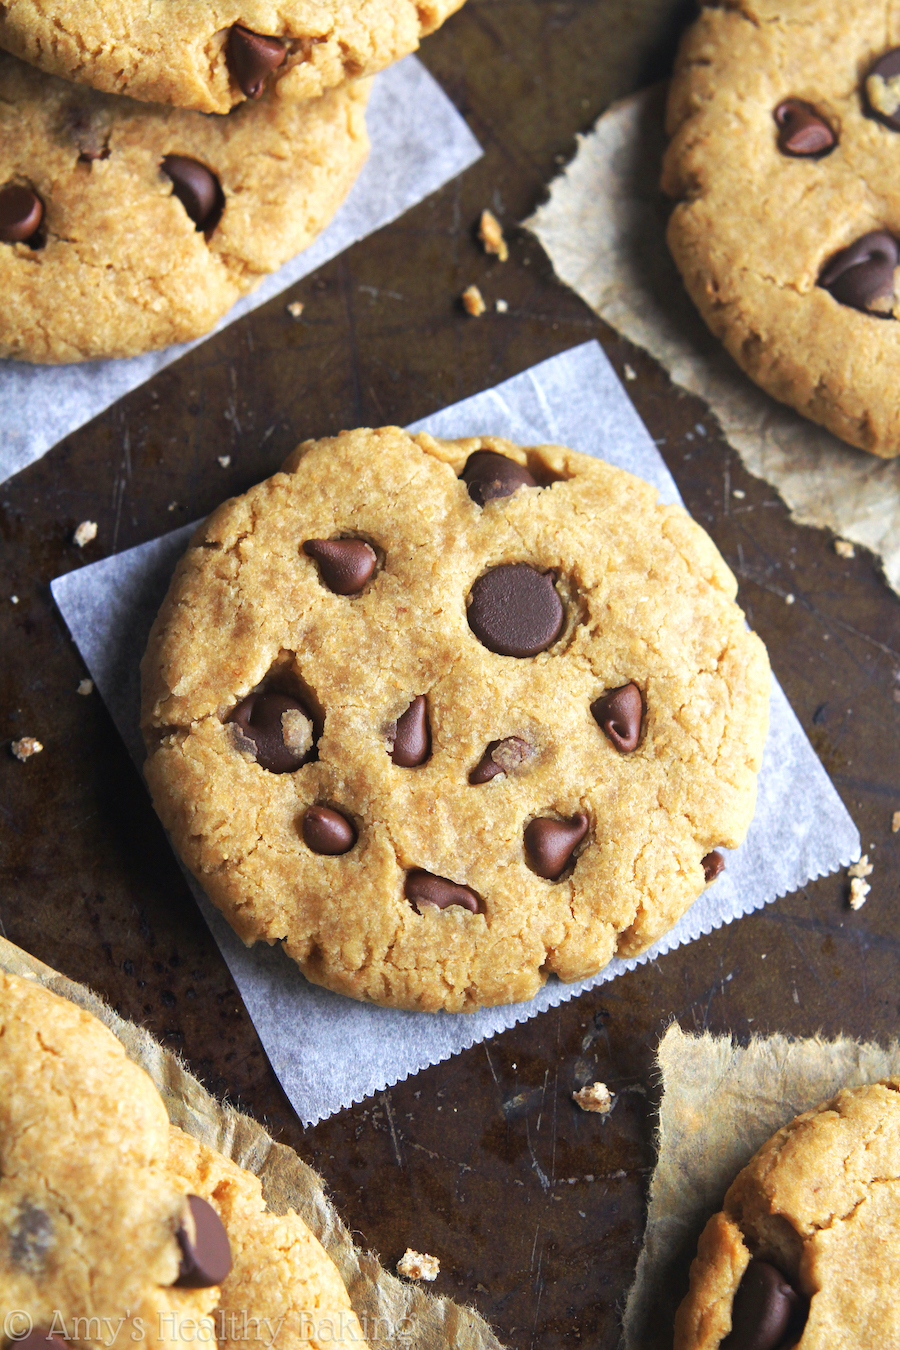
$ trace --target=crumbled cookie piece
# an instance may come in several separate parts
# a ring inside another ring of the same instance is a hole
[[[870,876],[874,869],[873,864],[869,863],[868,855],[864,853],[859,860],[848,868],[848,876],[852,878],[864,878]]]
[[[231,455],[223,455],[217,457],[218,463],[224,470],[231,466]]]
[[[88,696],[93,692],[94,684],[92,680],[87,677],[79,682],[76,692],[82,696]]]
[[[501,226],[492,212],[486,209],[482,212],[479,229],[479,237],[486,253],[496,255],[500,262],[505,262],[509,257],[508,247],[504,238]]]
[[[834,541],[834,550],[841,558],[851,558],[855,557],[855,548],[852,542],[839,538]]]
[[[98,527],[95,521],[85,520],[78,525],[73,534],[72,542],[78,547],[82,548],[95,539],[98,532]]]
[[[582,1110],[593,1113],[608,1114],[613,1104],[613,1096],[606,1085],[601,1082],[595,1082],[584,1087],[579,1091],[572,1094],[574,1100]]]
[[[900,811],[895,811],[892,815],[892,822],[891,826],[893,834],[900,832]]]
[[[22,762],[43,751],[43,746],[41,742],[35,738],[30,736],[26,736],[12,742],[11,746],[11,750],[14,756]]]
[[[854,877],[851,881],[849,901],[850,908],[857,911],[865,904],[867,897],[871,890],[871,886],[866,881],[859,877]]]
[[[297,320],[301,318],[304,308],[303,302],[298,301],[294,301],[286,304],[286,311],[293,319]]]
[[[479,289],[476,285],[472,284],[464,290],[461,297],[462,303],[467,313],[474,317],[479,317],[485,312],[487,307],[483,297]]]
[[[433,1281],[439,1273],[440,1267],[439,1259],[431,1255],[416,1252],[412,1249],[408,1248],[397,1265],[397,1271],[401,1276],[413,1280]]]

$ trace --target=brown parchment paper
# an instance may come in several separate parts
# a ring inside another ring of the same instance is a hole
[[[727,1187],[763,1143],[782,1125],[846,1087],[859,1086],[900,1072],[900,1045],[895,1041],[887,1048],[846,1038],[793,1040],[781,1035],[753,1039],[747,1047],[734,1046],[730,1037],[686,1035],[676,1023],[669,1027],[657,1051],[662,1090],[658,1124],[658,1161],[650,1184],[649,1211],[645,1239],[624,1316],[624,1350],[671,1350],[674,1313],[687,1290],[687,1273],[700,1233],[708,1218],[720,1209]]]
[[[119,1017],[86,987],[67,979],[0,936],[0,968],[17,975],[36,978],[45,987],[92,1013],[119,1038],[130,1058],[150,1075],[161,1095],[172,1122],[202,1142],[218,1150],[260,1178],[269,1208],[279,1214],[290,1208],[300,1214],[338,1267],[372,1350],[397,1350],[397,1346],[426,1350],[503,1350],[500,1343],[480,1314],[446,1298],[429,1295],[416,1285],[400,1281],[381,1266],[376,1256],[358,1249],[325,1193],[322,1180],[292,1149],[277,1143],[253,1119],[215,1100],[172,1053],[161,1046],[147,1031]]]
[[[889,584],[900,594],[900,460],[886,461],[852,448],[767,395],[745,376],[706,328],[686,294],[665,243],[665,226],[671,206],[658,187],[664,139],[663,122],[666,87],[658,84],[612,106],[581,141],[575,158],[551,186],[549,200],[524,224],[535,233],[561,279],[574,289],[604,320],[659,361],[678,385],[704,399],[749,471],[775,487],[799,523],[830,528],[844,538],[866,546],[880,557]]]

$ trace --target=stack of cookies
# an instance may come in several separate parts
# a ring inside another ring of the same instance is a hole
[[[462,0],[327,0],[314,8],[295,0],[220,0],[148,7],[137,0],[40,4],[29,1],[0,7],[0,184],[0,355],[49,364],[130,355],[202,336],[242,296],[316,237],[342,202],[368,155],[365,113],[371,75],[412,50],[458,6]]]

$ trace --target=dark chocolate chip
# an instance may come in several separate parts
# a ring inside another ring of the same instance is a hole
[[[441,910],[453,906],[458,906],[466,909],[473,913],[481,912],[483,907],[480,898],[476,892],[469,887],[432,874],[422,869],[412,869],[407,874],[405,884],[405,895],[420,912],[423,905],[436,907]]]
[[[536,481],[526,467],[497,452],[481,450],[470,455],[461,476],[467,487],[470,497],[482,508],[489,500],[506,497],[512,494],[521,486],[537,486]]]
[[[721,1350],[777,1350],[784,1340],[790,1327],[796,1324],[803,1312],[804,1302],[791,1285],[773,1265],[755,1258],[749,1263],[734,1298],[732,1310],[732,1331],[721,1343]]]
[[[192,158],[176,154],[168,154],[162,159],[161,168],[173,183],[173,191],[197,229],[209,233],[218,221],[224,206],[224,198],[218,179],[205,165]]]
[[[877,59],[869,70],[864,83],[866,110],[875,118],[891,130],[900,131],[900,79],[900,48],[894,48]]]
[[[19,1207],[9,1232],[9,1252],[13,1264],[35,1278],[42,1274],[46,1256],[53,1244],[54,1230],[52,1221],[47,1212],[23,1200]]]
[[[593,702],[590,711],[606,736],[620,753],[629,753],[636,748],[640,737],[643,703],[639,688],[633,681],[626,685],[611,690]]]
[[[209,1203],[197,1195],[187,1195],[184,1217],[176,1234],[182,1252],[179,1273],[175,1286],[187,1288],[206,1288],[221,1284],[231,1270],[232,1258],[228,1236],[220,1217]]]
[[[557,880],[570,864],[573,851],[584,838],[588,831],[589,821],[586,813],[578,812],[568,819],[561,821],[551,817],[533,819],[526,827],[524,833],[524,843],[528,864],[537,875],[549,880]]]
[[[359,539],[341,539],[335,540],[313,539],[304,542],[303,547],[305,553],[318,561],[322,583],[335,594],[352,595],[361,591],[371,577],[376,567],[377,557],[370,545]]]
[[[312,805],[304,813],[302,819],[302,833],[304,841],[312,852],[325,855],[340,855],[352,848],[357,838],[357,831],[352,822],[338,811],[321,805]]]
[[[895,238],[886,231],[874,231],[863,236],[831,258],[820,274],[818,285],[825,289],[841,304],[863,311],[886,315],[890,313],[894,298],[894,273],[900,258],[900,246]]]
[[[391,759],[395,765],[408,768],[419,766],[429,758],[431,750],[431,740],[427,709],[427,700],[423,694],[413,699],[409,706],[397,721],[394,741],[391,753]]]
[[[28,242],[36,233],[43,219],[44,209],[40,197],[31,189],[19,184],[10,184],[0,189],[0,241],[7,243]]]
[[[529,758],[532,752],[531,746],[525,741],[517,737],[510,737],[500,740],[496,740],[489,743],[480,761],[468,774],[468,782],[473,785],[484,784],[498,775],[507,773]]]
[[[786,155],[797,157],[820,157],[831,151],[837,143],[837,137],[829,124],[811,104],[795,98],[788,98],[775,108],[774,117],[779,130],[778,147]]]
[[[489,650],[502,655],[517,657],[533,656],[551,646],[559,636],[565,624],[565,611],[554,584],[554,572],[542,573],[528,563],[500,564],[482,575],[472,587],[468,612],[469,625],[477,637]]]
[[[307,708],[297,698],[275,691],[250,694],[237,705],[226,720],[238,726],[243,737],[252,742],[255,748],[257,763],[269,772],[281,774],[294,771],[311,757],[312,747],[304,744],[306,728],[302,722],[293,729],[290,724],[293,719],[289,718],[286,726],[284,719],[285,714],[298,713],[309,722],[313,720]]]
[[[230,30],[227,47],[227,59],[230,70],[242,92],[254,100],[261,96],[268,75],[285,61],[286,51],[283,43],[276,38],[258,34],[236,23]]]
[[[21,1347],[25,1350],[68,1350],[66,1342],[53,1335],[46,1328],[35,1328],[23,1337],[10,1342],[11,1347]]]
[[[725,861],[723,856],[718,850],[714,850],[703,857],[701,864],[704,871],[705,883],[709,884],[719,876],[725,870]]]

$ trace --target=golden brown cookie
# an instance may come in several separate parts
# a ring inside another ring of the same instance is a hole
[[[402,1008],[462,1010],[530,998],[552,971],[567,981],[593,975],[615,955],[637,954],[673,925],[717,871],[716,845],[737,846],[751,819],[768,711],[769,663],[734,602],[735,580],[706,534],[678,507],[657,505],[655,490],[621,470],[557,446],[523,449],[493,438],[451,442],[384,427],[302,445],[275,476],[217,510],[193,538],[154,626],[142,667],[146,773],[157,809],[184,859],[245,941],[280,942],[310,979],[351,996]]]
[[[668,227],[668,242],[687,289],[708,325],[747,374],[768,392],[857,447],[888,458],[900,454],[900,415],[891,377],[900,365],[900,297],[897,286],[900,251],[900,190],[895,167],[900,148],[900,9],[868,0],[849,6],[833,0],[729,0],[728,4],[707,5],[683,41],[670,91],[667,120],[671,141],[664,162],[663,189],[677,201]]]
[[[883,1350],[900,1344],[900,1283],[895,1256],[900,1240],[900,1080],[888,1079],[878,1084],[847,1090],[783,1127],[762,1147],[728,1190],[723,1210],[706,1224],[691,1271],[690,1290],[676,1317],[675,1350],[830,1350]]]
[[[139,0],[0,0],[0,46],[47,72],[115,94],[207,112],[224,113],[242,100],[258,98],[265,87],[274,87],[282,100],[310,99],[347,80],[374,73],[415,49],[422,37],[438,28],[463,0],[322,0],[314,6],[297,0],[163,0],[151,7]]]
[[[369,151],[364,118],[368,81],[351,84],[310,103],[291,104],[266,93],[259,104],[245,104],[223,118],[151,106],[104,94],[44,74],[0,52],[0,355],[38,362],[67,362],[137,353],[192,339],[208,331],[236,300],[314,239],[343,201]]]

